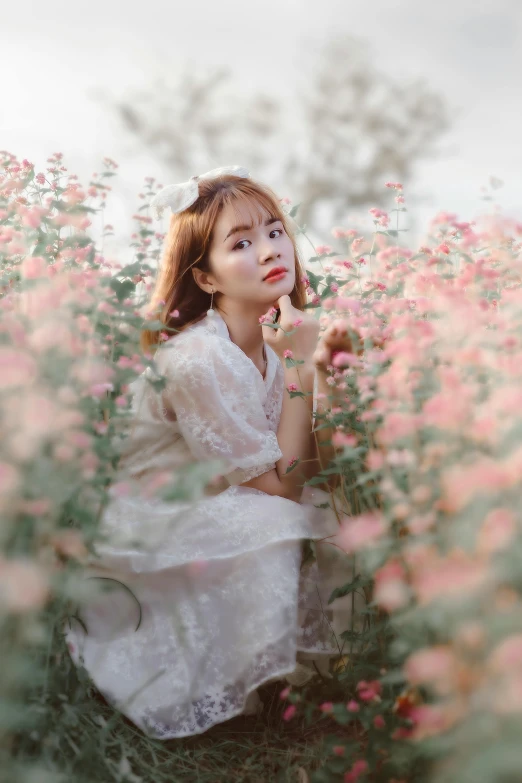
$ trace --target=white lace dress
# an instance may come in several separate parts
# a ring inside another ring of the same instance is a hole
[[[117,480],[129,480],[136,491],[124,498],[113,495],[101,518],[105,542],[96,547],[100,558],[86,574],[106,577],[107,592],[81,609],[80,620],[72,619],[65,634],[74,661],[83,665],[102,694],[151,737],[166,739],[197,734],[244,711],[246,698],[259,684],[294,671],[298,651],[317,657],[337,655],[342,642],[337,635],[347,627],[347,614],[335,615],[339,600],[328,606],[330,591],[352,577],[332,545],[320,544],[319,568],[316,562],[301,569],[303,538],[319,539],[334,534],[339,526],[332,510],[315,507],[330,501],[327,492],[306,487],[300,503],[238,485],[271,469],[282,455],[276,436],[284,391],[284,367],[268,344],[266,380],[245,353],[231,340],[225,321],[216,313],[170,339],[157,350],[154,363],[169,380],[160,394],[147,381],[147,370],[133,384],[133,426],[124,443]],[[225,459],[224,484],[192,502],[166,501],[144,495],[141,488],[157,473],[208,459]]]

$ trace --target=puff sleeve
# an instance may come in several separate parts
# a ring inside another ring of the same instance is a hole
[[[282,455],[275,432],[271,430],[260,398],[256,367],[234,343],[217,335],[193,332],[181,335],[173,340],[169,350],[168,367],[168,397],[177,419],[179,429],[195,459],[223,459],[226,464],[223,474],[229,483],[237,485],[256,477],[273,468]]]

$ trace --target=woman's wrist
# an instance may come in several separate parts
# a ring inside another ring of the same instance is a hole
[[[306,362],[304,364],[288,367],[283,364],[284,369],[285,381],[286,384],[294,382],[309,387],[313,387],[315,375],[315,368],[313,364]]]

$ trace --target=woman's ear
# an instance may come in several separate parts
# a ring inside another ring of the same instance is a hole
[[[191,270],[195,283],[204,291],[205,279],[206,275],[199,269],[192,267]]]

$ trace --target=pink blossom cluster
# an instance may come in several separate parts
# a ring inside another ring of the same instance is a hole
[[[398,632],[425,617],[441,617],[421,646],[412,648],[404,661],[404,673],[413,689],[426,688],[430,700],[412,703],[404,714],[409,723],[393,736],[418,741],[458,729],[482,712],[503,718],[522,714],[522,590],[514,553],[522,550],[522,448],[520,444],[522,420],[522,224],[496,213],[465,222],[452,213],[441,213],[431,222],[429,234],[418,250],[404,247],[384,231],[376,231],[373,250],[360,237],[348,263],[334,263],[336,284],[330,282],[320,321],[324,329],[342,314],[364,342],[365,352],[359,356],[341,347],[333,353],[329,369],[332,392],[344,400],[342,421],[337,423],[332,442],[338,449],[359,445],[363,452],[362,462],[350,456],[360,485],[374,488],[375,508],[354,513],[352,500],[338,506],[340,528],[332,543],[363,564],[373,579],[373,600],[382,611],[401,618]],[[363,685],[346,709],[358,711],[370,691]],[[370,210],[380,230],[388,226],[388,214],[377,208]],[[362,251],[367,262],[361,272],[356,263]],[[402,193],[398,182],[386,186]],[[385,714],[377,724],[387,726]]]
[[[111,449],[99,449],[100,441],[114,436],[116,420],[129,412],[128,382],[146,369],[146,360],[128,340],[136,336],[139,316],[133,296],[117,297],[118,285],[108,286],[106,281],[124,266],[103,256],[86,233],[91,223],[88,210],[93,199],[104,199],[110,188],[104,180],[117,165],[109,158],[104,159],[105,172],[93,175],[98,185],[85,190],[67,171],[58,152],[49,159],[49,169],[35,174],[33,164],[26,160],[20,163],[6,153],[0,153],[0,256],[4,283],[0,285],[0,512],[5,540],[15,541],[18,529],[27,529],[30,519],[31,539],[23,541],[27,548],[12,546],[19,554],[0,555],[0,614],[32,615],[52,598],[60,572],[68,561],[87,558],[86,530],[63,527],[65,487],[83,487],[81,512],[85,515],[91,503],[94,517],[98,514],[102,497],[97,486],[110,469],[106,459]],[[136,284],[150,280],[150,273],[132,275]],[[143,244],[137,244],[137,252],[153,253]],[[52,197],[40,194],[44,187],[52,191]]]

